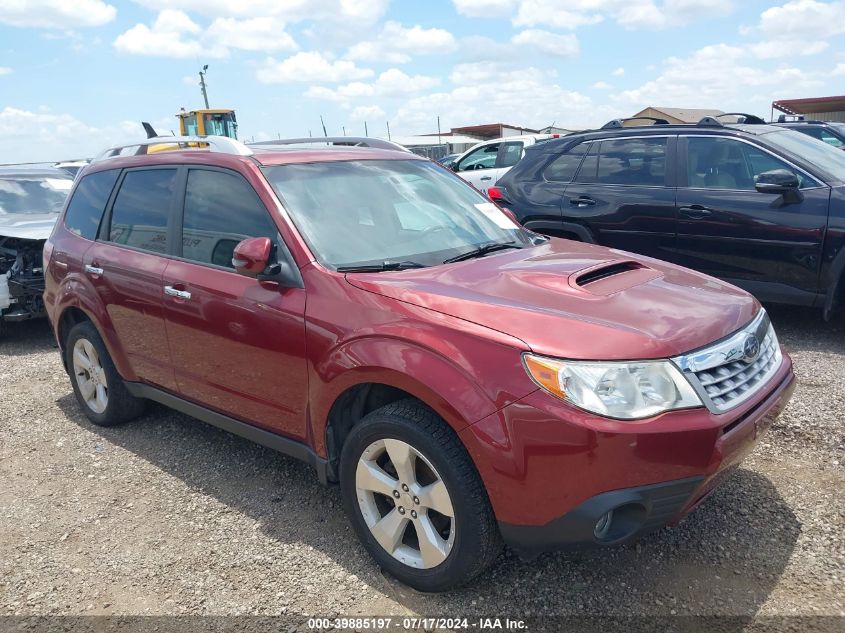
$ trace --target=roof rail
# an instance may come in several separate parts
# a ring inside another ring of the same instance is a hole
[[[703,126],[716,127],[726,125],[718,119],[729,116],[733,116],[737,117],[737,123],[748,124],[766,124],[767,122],[761,117],[751,114],[739,112],[730,112],[716,115],[703,117],[696,125]]]
[[[637,120],[651,120],[653,125],[669,125],[669,121],[667,119],[645,116],[638,116],[611,120],[604,125],[599,129],[614,129],[623,127],[625,122]]]
[[[178,144],[180,148],[191,149],[190,144],[207,146],[209,151],[226,154],[242,156],[250,156],[254,153],[245,145],[237,140],[221,136],[160,136],[114,146],[105,150],[93,159],[92,163],[123,155],[122,151],[128,148],[137,147],[134,155],[146,154],[148,146],[166,144]]]
[[[356,137],[342,136],[340,137],[308,137],[262,141],[255,142],[247,144],[250,146],[272,146],[305,145],[305,144],[355,147],[367,147],[381,149],[389,149],[410,152],[407,148],[394,142],[380,139],[365,137]]]

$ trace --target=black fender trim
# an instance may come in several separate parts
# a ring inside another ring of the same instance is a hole
[[[830,320],[837,306],[836,299],[837,292],[845,291],[843,284],[845,281],[845,248],[843,248],[836,257],[830,269],[830,281],[827,287],[825,301],[823,309],[823,316],[826,321]]]
[[[529,230],[539,233],[544,233],[545,230],[559,231],[571,233],[577,236],[583,242],[594,244],[597,242],[587,227],[576,223],[560,221],[538,220],[524,222],[524,227]]]
[[[193,403],[168,392],[144,383],[126,381],[125,384],[130,393],[134,396],[148,399],[190,416],[266,447],[304,462],[315,468],[318,478],[323,485],[328,485],[328,461],[318,455],[304,443],[257,427]]]

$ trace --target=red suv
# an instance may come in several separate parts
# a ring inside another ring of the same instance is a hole
[[[525,556],[573,544],[617,544],[682,518],[744,457],[791,396],[795,376],[765,312],[750,294],[715,279],[661,261],[587,244],[547,238],[525,230],[460,178],[432,162],[368,139],[368,147],[248,147],[229,139],[206,137],[181,150],[146,154],[147,140],[130,156],[117,147],[83,170],[44,253],[48,312],[79,404],[94,424],[111,425],[131,420],[150,399],[313,464],[323,483],[339,483],[346,510],[361,541],[381,566],[408,585],[433,592],[471,580],[495,560],[504,541]]]

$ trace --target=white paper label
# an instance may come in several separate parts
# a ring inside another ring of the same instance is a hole
[[[482,203],[473,205],[483,213],[500,228],[513,230],[519,228],[508,216],[492,203]]]
[[[50,188],[61,191],[68,191],[72,188],[73,180],[63,179],[46,178],[45,182]]]

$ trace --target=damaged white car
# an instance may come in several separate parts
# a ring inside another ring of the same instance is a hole
[[[42,253],[45,241],[49,237],[73,183],[73,178],[63,170],[47,168],[0,168],[0,334],[5,328],[5,323],[45,316],[42,295],[44,288]]]

